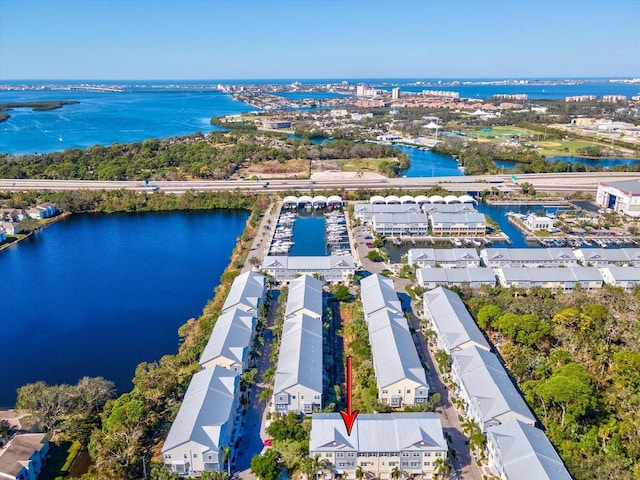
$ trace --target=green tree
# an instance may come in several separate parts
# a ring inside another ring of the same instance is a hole
[[[277,451],[273,448],[269,448],[263,454],[252,457],[250,468],[252,473],[253,473],[261,480],[276,480],[280,474],[279,461],[280,463],[280,457]]]

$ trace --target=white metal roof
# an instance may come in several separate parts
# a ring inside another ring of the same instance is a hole
[[[249,271],[236,277],[226,298],[222,310],[224,311],[236,307],[241,308],[246,311],[256,311],[264,295],[266,288],[266,277],[255,272]]]
[[[401,203],[399,197],[395,195],[389,195],[385,197],[385,201],[387,204],[394,203]]]
[[[219,366],[197,372],[192,378],[179,411],[161,450],[165,452],[182,444],[191,441],[201,445],[203,451],[218,451],[220,447],[220,440],[224,435],[226,424],[231,415],[234,405],[235,392],[238,382],[238,374]]]
[[[318,392],[322,393],[322,384],[323,364],[322,360],[323,348],[322,321],[303,314],[300,314],[284,321],[280,349],[274,383],[274,395],[296,385],[303,385]]]
[[[419,359],[411,333],[408,327],[406,319],[399,314],[395,314],[387,310],[381,310],[369,318],[369,335],[376,378],[380,389],[406,379],[411,380],[422,386],[428,386],[424,369]]]
[[[203,364],[219,357],[223,357],[239,364],[243,363],[250,341],[256,319],[251,315],[239,309],[235,308],[226,311],[218,317],[208,342],[204,350],[199,363]]]
[[[514,420],[488,429],[487,436],[488,441],[498,453],[499,462],[508,480],[571,480],[571,476],[549,440],[541,430],[518,420]]]
[[[492,353],[474,346],[462,350],[451,352],[452,362],[459,364],[460,381],[479,414],[483,424],[511,412],[520,416],[531,424],[535,424],[535,418],[521,395],[515,387],[504,368],[496,356]]]
[[[428,451],[447,451],[447,445],[439,418],[433,412],[408,413],[396,413],[362,414],[357,416],[350,435],[347,435],[345,425],[339,413],[321,413],[312,415],[312,420],[309,447],[310,452],[350,450],[360,452],[397,452],[409,450]]]
[[[401,303],[398,298],[393,285],[393,280],[378,274],[373,274],[361,280],[361,295],[363,306],[363,311],[366,316],[371,314],[383,308],[387,308],[398,313],[402,313]]]
[[[385,203],[385,198],[382,196],[374,196],[370,197],[370,203],[373,204],[381,203]]]
[[[303,275],[290,282],[285,313],[285,318],[304,310],[318,318],[322,318],[323,308],[323,294],[322,292],[323,282],[308,275]]]
[[[496,284],[496,277],[493,269],[486,267],[460,268],[436,268],[424,267],[419,269],[420,275],[424,283],[433,282],[445,284],[453,284],[474,283],[478,282]]]
[[[506,283],[520,282],[529,283],[546,283],[555,282],[559,283],[568,282],[603,282],[602,276],[598,268],[594,267],[584,267],[580,266],[560,267],[535,268],[521,267],[510,267],[506,266],[498,269]]]
[[[488,343],[458,295],[442,286],[424,294],[424,303],[425,311],[435,326],[440,336],[444,341],[449,352],[467,343],[471,342],[489,351],[490,347]]]
[[[401,196],[400,199],[399,199],[402,204],[409,203],[416,203],[416,201],[413,196],[409,195],[403,195],[405,196]]]
[[[497,261],[504,262],[512,261],[527,262],[547,261],[545,262],[558,261],[576,263],[577,259],[571,248],[486,248],[480,251],[482,258],[495,262]]]
[[[446,204],[457,203],[459,203],[459,199],[457,196],[453,195],[446,195],[443,200]]]
[[[333,195],[328,197],[327,202],[330,204],[338,204],[342,205],[343,201],[341,197],[336,195]]]

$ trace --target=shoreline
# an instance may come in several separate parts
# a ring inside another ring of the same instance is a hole
[[[0,244],[0,252],[1,252],[10,247],[19,244],[19,242],[31,237],[34,233],[51,225],[73,214],[70,212],[64,212],[50,219],[44,224],[40,226],[35,230],[28,233],[23,236],[19,237],[12,241],[7,243],[6,241]]]

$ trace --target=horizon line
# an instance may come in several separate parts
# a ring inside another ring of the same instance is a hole
[[[75,82],[84,81],[88,82],[105,81],[121,81],[176,82],[196,81],[219,82],[244,81],[292,81],[315,80],[319,81],[338,80],[342,81],[357,80],[422,81],[442,80],[449,81],[490,81],[529,80],[539,81],[545,80],[640,80],[640,76],[533,76],[511,77],[507,76],[485,77],[403,77],[271,77],[260,78],[256,77],[236,78],[117,78],[8,78],[0,79],[0,83],[9,82],[27,81],[52,82],[71,81]]]

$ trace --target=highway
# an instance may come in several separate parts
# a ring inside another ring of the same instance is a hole
[[[489,190],[494,187],[506,192],[520,189],[509,175],[481,175],[477,176],[393,178],[340,178],[317,180],[303,180],[281,179],[256,182],[249,180],[197,181],[157,181],[152,183],[161,191],[167,193],[182,193],[188,190],[201,191],[232,191],[237,189],[245,191],[281,192],[294,190],[298,191],[347,190],[368,189],[377,190],[381,189],[422,190],[437,185],[453,192],[471,192]],[[569,193],[578,191],[595,193],[599,182],[606,181],[640,180],[640,173],[610,172],[582,172],[575,173],[519,174],[517,178],[518,183],[528,182],[532,184],[537,191],[552,193],[564,192]],[[25,179],[0,179],[0,191],[60,190],[113,190],[124,189],[138,191],[152,191],[150,186],[145,187],[138,181],[49,180]]]

